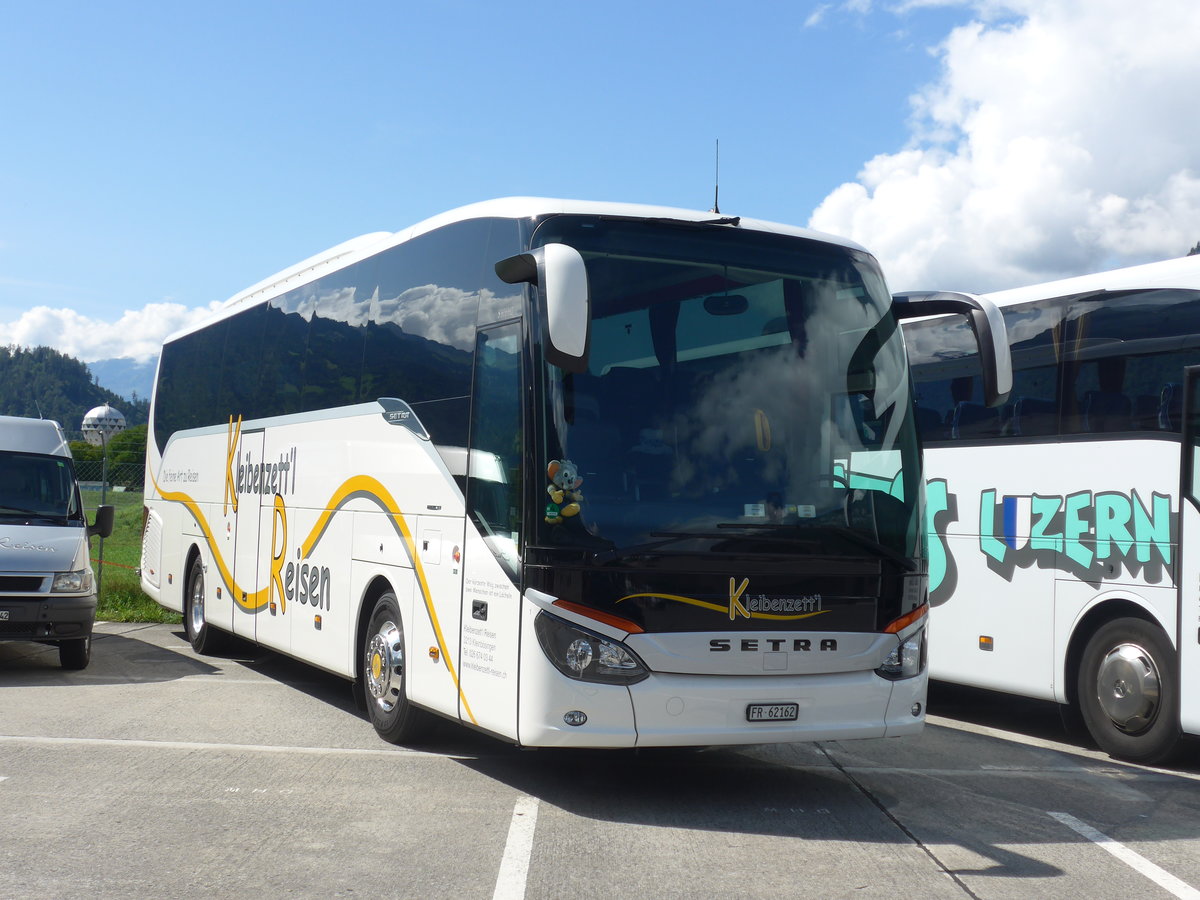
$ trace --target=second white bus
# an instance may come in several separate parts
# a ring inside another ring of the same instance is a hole
[[[1188,745],[1180,738],[1200,733],[1200,511],[1196,467],[1197,417],[1196,366],[1200,364],[1200,257],[1194,256],[986,295],[1002,311],[1011,345],[1014,385],[1009,403],[996,410],[982,406],[974,345],[958,321],[934,318],[904,326],[914,373],[918,421],[926,448],[933,678],[1059,702],[1081,719],[1099,746],[1115,757],[1144,762],[1166,761]]]

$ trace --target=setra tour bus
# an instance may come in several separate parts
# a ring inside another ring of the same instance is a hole
[[[233,297],[207,321],[167,339],[161,355],[150,415],[142,586],[159,604],[182,613],[191,644],[201,654],[234,635],[358,682],[374,728],[393,743],[413,740],[433,713],[525,746],[630,747],[863,738],[915,734],[924,722],[926,593],[920,456],[899,315],[964,311],[991,359],[1004,356],[1003,322],[982,303],[964,296],[894,305],[874,259],[855,244],[792,227],[678,209],[518,198],[472,205],[397,232],[366,235],[299,264]],[[997,402],[1008,388],[990,367],[987,389]]]
[[[935,644],[931,657],[931,678],[1058,702],[1112,756],[1140,762],[1165,762],[1187,746],[1180,736],[1200,734],[1200,505],[1196,449],[1200,403],[1195,387],[1200,357],[1200,255],[988,294],[1002,312],[1011,346],[1013,389],[1009,404],[989,410],[980,403],[979,365],[971,335],[949,318],[905,323],[926,460],[930,593]]]

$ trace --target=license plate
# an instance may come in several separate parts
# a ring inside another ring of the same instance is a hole
[[[798,719],[799,708],[797,703],[778,703],[776,704],[751,704],[747,706],[746,717],[748,721],[794,721]]]

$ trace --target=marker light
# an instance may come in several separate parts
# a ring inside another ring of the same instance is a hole
[[[583,711],[577,710],[572,710],[564,714],[563,719],[565,723],[570,726],[577,727],[586,723],[587,719],[587,715]]]
[[[544,653],[558,670],[569,677],[582,681],[612,684],[633,684],[648,677],[649,672],[637,656],[622,644],[542,611],[535,619],[535,630]]]

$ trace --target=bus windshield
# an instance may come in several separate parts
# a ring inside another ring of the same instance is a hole
[[[907,561],[918,554],[920,462],[911,414],[911,394],[905,352],[882,277],[872,257],[860,251],[794,237],[739,229],[732,225],[561,216],[545,221],[534,235],[534,245],[560,241],[579,249],[587,265],[592,301],[591,340],[587,371],[576,375],[546,364],[543,369],[541,449],[546,480],[545,514],[535,516],[535,542],[543,546],[573,546],[603,555],[649,548],[695,552],[688,539],[721,539],[711,548],[736,547],[737,551],[887,557]]]

